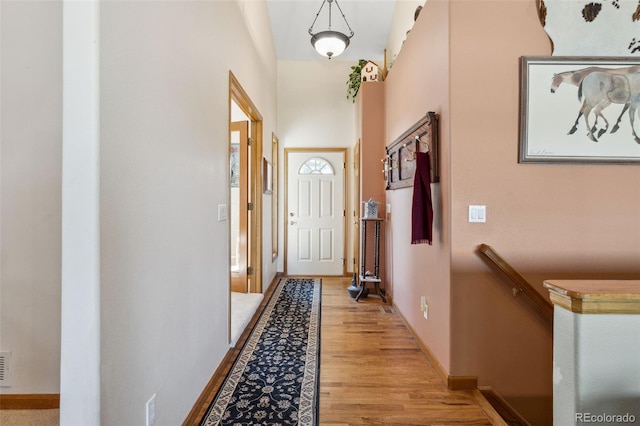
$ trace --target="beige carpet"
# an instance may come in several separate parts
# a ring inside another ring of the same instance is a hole
[[[255,313],[263,298],[263,294],[255,293],[242,293],[232,292],[231,297],[231,311],[232,315],[231,322],[231,346],[235,345],[240,336]]]
[[[0,410],[0,426],[59,426],[59,409],[49,409],[47,410]]]

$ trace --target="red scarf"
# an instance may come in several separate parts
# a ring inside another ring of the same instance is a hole
[[[430,160],[429,153],[416,152],[416,167],[414,185],[412,212],[412,233],[411,244],[423,244],[425,243],[432,244],[432,233],[433,215],[432,200],[430,182]]]

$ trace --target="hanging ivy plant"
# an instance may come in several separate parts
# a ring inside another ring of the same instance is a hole
[[[362,67],[368,62],[365,60],[360,58],[358,65],[351,67],[351,73],[349,74],[349,78],[347,82],[348,89],[347,94],[347,99],[351,99],[353,103],[359,90],[361,82],[361,75]]]

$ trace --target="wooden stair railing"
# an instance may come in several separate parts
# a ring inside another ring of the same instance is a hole
[[[486,244],[481,244],[478,249],[480,253],[493,262],[510,280],[514,282],[516,286],[512,288],[514,296],[521,292],[528,296],[535,305],[541,314],[550,320],[553,320],[553,305],[549,300],[545,298],[521,275],[490,246]]]

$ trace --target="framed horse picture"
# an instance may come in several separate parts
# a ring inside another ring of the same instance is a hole
[[[640,164],[640,58],[626,57],[522,57],[520,67],[520,128],[519,163],[595,163]]]

